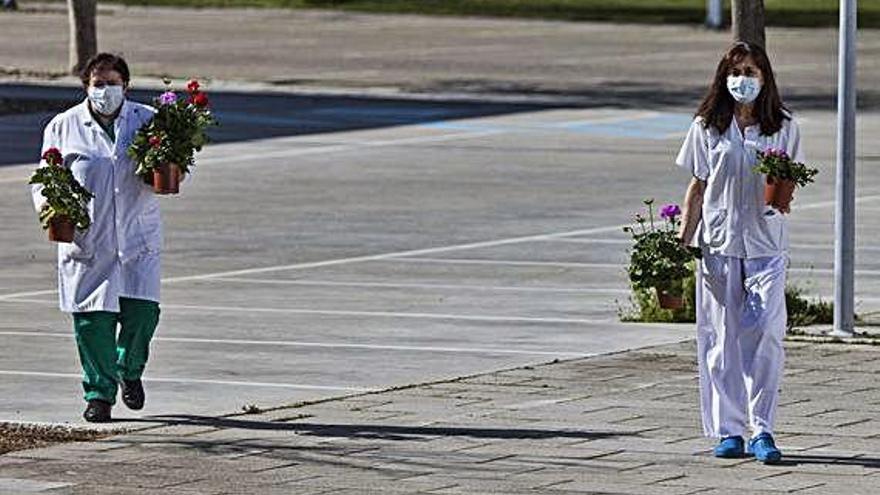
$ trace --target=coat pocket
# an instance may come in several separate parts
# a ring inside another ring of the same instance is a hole
[[[706,212],[704,238],[704,242],[708,247],[715,248],[721,247],[727,241],[727,210],[710,210]]]
[[[157,253],[161,251],[162,243],[162,239],[161,218],[157,209],[137,216],[138,235],[141,241],[141,247],[138,251],[142,252],[144,251]]]
[[[59,243],[59,251],[63,261],[90,261],[94,256],[94,247],[93,240],[87,231],[84,232],[78,229],[75,231],[73,243]]]
[[[763,217],[766,227],[766,231],[773,246],[776,250],[781,251],[786,250],[785,233],[785,220],[782,214],[772,207],[767,207],[764,213]]]

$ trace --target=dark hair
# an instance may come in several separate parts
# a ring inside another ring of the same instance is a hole
[[[728,91],[726,81],[732,67],[750,55],[763,74],[763,85],[754,105],[762,135],[772,135],[780,130],[784,119],[791,119],[780,97],[768,56],[760,46],[745,42],[736,42],[727,51],[719,63],[713,81],[695,115],[703,118],[704,127],[714,126],[719,133],[725,132],[732,122],[735,101]]]
[[[130,80],[130,74],[128,66],[126,62],[121,56],[104,52],[106,53],[99,53],[90,58],[85,64],[79,75],[84,86],[88,86],[91,78],[94,72],[102,70],[114,70],[120,74],[125,85],[127,86]]]

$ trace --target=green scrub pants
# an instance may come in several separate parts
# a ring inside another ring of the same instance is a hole
[[[120,313],[102,311],[73,313],[75,336],[79,355],[83,370],[83,384],[85,401],[98,399],[114,405],[117,392],[117,384],[119,379],[136,380],[142,376],[149,354],[149,345],[158,323],[160,311],[158,303],[140,299],[120,298]],[[117,324],[121,327],[117,338]]]

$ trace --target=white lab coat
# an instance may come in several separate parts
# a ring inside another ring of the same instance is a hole
[[[152,117],[154,108],[126,100],[115,122],[116,143],[113,143],[91,114],[86,100],[54,118],[45,128],[42,152],[52,147],[59,148],[64,158],[64,163],[83,186],[95,195],[88,205],[92,224],[86,231],[76,231],[74,243],[58,243],[59,308],[64,312],[119,311],[119,297],[126,297],[160,302],[160,252],[162,244],[162,229],[159,204],[151,188],[135,175],[136,166],[125,153],[138,129]],[[41,194],[42,186],[36,184],[32,189],[34,205],[39,212],[46,199]]]
[[[757,161],[756,152],[769,148],[784,149],[796,161],[804,162],[798,127],[794,120],[785,120],[780,131],[771,136],[761,135],[759,126],[749,126],[741,132],[734,118],[726,132],[720,134],[713,127],[705,128],[698,117],[691,126],[675,163],[706,183],[703,201],[701,229],[696,240],[704,254],[697,267],[696,320],[703,431],[709,437],[746,436],[749,428],[754,435],[773,432],[779,389],[785,357],[783,343],[787,320],[784,292],[785,288],[788,241],[786,221],[783,214],[766,205],[763,197],[765,177],[751,171]]]
[[[759,126],[753,125],[741,132],[734,117],[726,132],[719,134],[713,126],[704,129],[702,119],[698,117],[693,121],[675,163],[706,183],[699,233],[696,238],[698,244],[712,254],[743,258],[753,258],[777,256],[788,250],[788,238],[785,216],[765,204],[764,197],[765,176],[751,171],[757,163],[756,153],[771,148],[785,150],[795,161],[804,162],[798,125],[795,120],[784,120],[781,130],[771,136],[761,135]]]

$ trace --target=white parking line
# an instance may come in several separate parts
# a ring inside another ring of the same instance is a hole
[[[217,281],[253,284],[329,287],[376,288],[403,289],[486,291],[540,293],[605,294],[630,294],[629,290],[610,288],[585,288],[506,286],[490,286],[443,284],[395,283],[363,282],[350,282],[311,280],[306,279],[290,280],[257,279],[243,278],[222,278],[211,279]]]
[[[634,243],[631,239],[586,238],[557,238],[555,239],[548,239],[542,242],[561,243],[590,244],[617,245],[625,245],[629,246]],[[792,249],[805,250],[833,250],[834,246],[833,239],[825,243],[792,243],[788,246]],[[861,252],[880,252],[880,247],[876,246],[856,246],[855,250]]]
[[[534,235],[431,248],[419,249],[322,261],[273,266],[217,272],[198,275],[164,278],[161,283],[172,283],[266,273],[294,270],[300,270],[382,260],[406,256],[416,256],[506,245],[531,242],[553,238],[606,233],[620,229],[624,225],[616,225],[546,234]],[[15,299],[43,295],[55,294],[58,290],[42,290],[0,295],[0,300]]]
[[[616,263],[593,263],[571,262],[537,261],[505,260],[460,258],[434,258],[412,257],[401,257],[384,261],[419,263],[456,264],[487,265],[529,266],[541,266],[567,268],[622,269],[627,265]]]
[[[322,310],[295,308],[270,308],[223,306],[193,305],[163,304],[164,309],[189,310],[203,312],[265,313],[290,314],[299,314],[325,316],[349,316],[383,318],[424,319],[488,322],[554,324],[606,324],[616,322],[616,320],[607,318],[602,319],[561,318],[527,317],[484,315],[471,315],[432,313],[339,310]]]
[[[611,263],[583,263],[569,262],[535,261],[506,260],[484,259],[433,258],[404,258],[394,259],[395,262],[429,263],[446,264],[487,265],[530,266],[569,267],[573,268],[604,269],[617,269],[624,270],[627,265]],[[787,272],[794,273],[834,273],[833,268],[797,267],[790,267]],[[880,275],[880,270],[866,269],[857,269],[854,274],[864,276],[875,276]]]
[[[236,154],[231,154],[217,157],[211,156],[203,157],[203,161],[209,164],[214,165],[225,162],[242,162],[271,159],[288,158],[309,155],[352,151],[367,148],[393,146],[478,138],[498,134],[499,131],[490,130],[490,131],[467,132],[385,140],[363,141],[351,144],[332,145],[267,152]]]
[[[154,377],[144,376],[144,382],[195,384],[221,385],[234,386],[261,387],[309,390],[339,391],[354,392],[368,392],[380,390],[376,388],[348,387],[281,383],[271,382],[228,381],[226,380],[212,380],[181,378],[172,378]],[[0,370],[0,375],[5,376],[24,376],[54,378],[69,378],[82,379],[82,375],[75,373],[62,373],[27,371],[25,370]]]
[[[169,304],[163,303],[161,307],[165,310],[171,309],[218,313],[226,312],[239,313],[299,314],[325,316],[348,316],[386,318],[451,320],[467,321],[520,323],[555,324],[606,324],[617,323],[616,319],[611,318],[599,319],[525,317],[485,315],[471,315],[432,313],[339,310],[324,310],[297,308],[275,308],[253,307],[219,306]],[[14,299],[0,300],[7,303],[29,303],[45,305],[56,305],[57,302],[47,300],[18,298]]]
[[[291,347],[337,349],[346,349],[390,351],[424,352],[437,353],[497,354],[569,357],[583,356],[585,354],[568,351],[537,351],[491,348],[459,347],[413,346],[368,344],[307,342],[289,341],[226,339],[216,339],[173,337],[156,337],[152,341],[191,344],[241,345],[252,346]],[[67,340],[73,339],[73,335],[69,333],[54,333],[30,331],[0,331],[0,336],[12,336],[34,338],[53,338]]]
[[[574,243],[581,244],[598,244],[621,245],[632,245],[633,241],[630,239],[614,239],[592,238],[556,238],[552,239],[547,239],[542,242]]]

